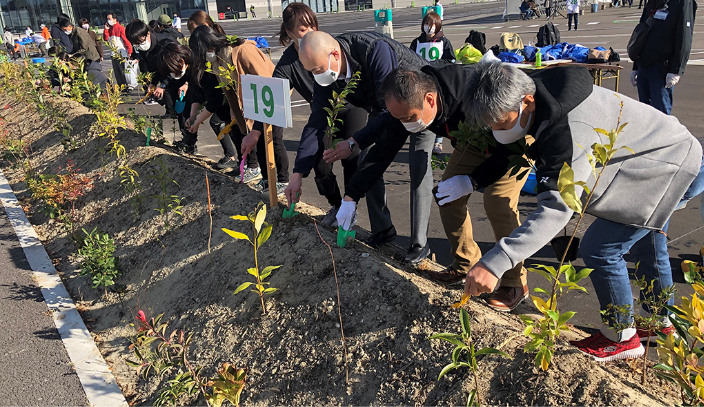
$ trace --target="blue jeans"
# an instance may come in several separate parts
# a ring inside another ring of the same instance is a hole
[[[637,86],[639,97],[639,101],[643,103],[648,104],[664,113],[669,115],[672,109],[673,93],[673,87],[665,89],[666,73],[663,73],[663,69],[661,65],[657,64],[649,67],[638,67],[637,80]]]
[[[667,236],[659,231],[632,227],[598,218],[586,232],[580,246],[580,250],[586,266],[595,270],[590,274],[602,311],[608,310],[608,304],[633,307],[633,300],[625,257],[629,250],[634,262],[640,262],[637,272],[637,278],[645,276],[647,282],[655,280],[653,294],[657,297],[663,288],[673,285],[672,271],[667,248]],[[677,207],[678,208],[704,191],[704,159],[699,173],[690,185]],[[628,340],[635,332],[630,330],[618,335],[614,332],[601,330],[604,335],[615,341]],[[619,323],[631,323],[631,315],[613,315]],[[675,301],[671,297],[667,304],[673,305]],[[663,228],[663,232],[667,231],[669,220]],[[663,310],[660,315],[667,315],[669,311]],[[641,300],[644,294],[640,292]],[[606,320],[607,324],[613,321]],[[644,306],[645,311],[650,311]]]

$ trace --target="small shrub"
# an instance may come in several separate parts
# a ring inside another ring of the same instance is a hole
[[[95,227],[90,233],[83,229],[85,235],[81,244],[78,250],[78,255],[82,257],[80,268],[80,275],[90,275],[94,289],[103,285],[107,296],[107,287],[115,284],[115,279],[121,275],[119,267],[119,259],[114,256],[115,247],[114,242],[107,233],[99,233]]]

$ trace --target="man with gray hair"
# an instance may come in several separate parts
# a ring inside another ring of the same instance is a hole
[[[537,207],[511,235],[502,239],[469,271],[465,285],[465,295],[476,295],[492,291],[504,272],[538,251],[566,226],[574,213],[558,194],[558,179],[564,163],[573,168],[575,181],[585,181],[591,187],[595,180],[584,146],[609,143],[609,139],[595,132],[594,128],[613,129],[618,123],[627,124],[619,136],[616,147],[627,146],[636,153],[623,149],[618,151],[601,177],[586,211],[597,218],[584,235],[580,249],[586,266],[594,269],[590,276],[603,312],[611,307],[634,307],[625,256],[628,252],[641,262],[637,273],[656,283],[654,296],[659,296],[663,288],[672,285],[672,274],[668,259],[657,255],[653,236],[661,230],[699,171],[702,158],[702,146],[676,118],[664,114],[649,106],[595,85],[587,69],[579,67],[557,67],[539,71],[529,76],[512,66],[499,63],[480,63],[466,85],[474,91],[466,93],[465,110],[469,122],[490,126],[497,141],[505,145],[531,133],[536,138],[528,153],[537,165]],[[633,326],[617,333],[611,326],[633,323],[632,316],[617,312],[605,319],[601,332],[572,344],[599,362],[638,357],[645,352],[640,340],[650,340],[650,334]],[[456,190],[456,196],[472,192],[472,183]],[[670,322],[663,311],[663,323]],[[579,195],[582,187],[576,186]]]

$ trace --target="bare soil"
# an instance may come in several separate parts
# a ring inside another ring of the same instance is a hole
[[[246,242],[235,241],[220,230],[224,227],[250,233],[249,223],[229,219],[231,215],[246,214],[268,197],[211,168],[212,161],[177,155],[166,145],[145,147],[145,137],[129,129],[118,136],[127,149],[129,164],[139,172],[143,185],[143,205],[136,213],[120,185],[114,157],[99,151],[108,143],[89,129],[95,118],[86,108],[66,100],[72,125],[83,146],[74,151],[66,151],[50,123],[42,122],[31,107],[14,105],[6,96],[0,96],[0,112],[14,138],[21,134],[31,145],[31,163],[41,173],[55,173],[71,159],[83,173],[95,177],[95,188],[78,201],[80,228],[102,230],[114,238],[123,273],[117,282],[127,288],[121,293],[93,289],[87,277],[77,276],[75,248],[62,227],[38,211],[26,188],[22,170],[3,163],[3,170],[36,228],[130,404],[151,405],[168,376],[142,381],[126,363],[133,320],[139,308],[151,316],[163,313],[170,329],[184,329],[195,334],[189,356],[210,377],[224,361],[250,368],[249,379],[241,398],[244,405],[464,405],[474,381],[467,370],[454,371],[439,381],[436,376],[450,360],[451,344],[427,339],[432,333],[460,331],[457,311],[448,307],[462,295],[460,290],[443,288],[387,255],[356,242],[344,250],[333,245],[349,359],[349,383],[345,383],[345,362],[338,319],[336,287],[330,254],[315,229],[322,210],[299,204],[300,215],[284,221],[281,206],[270,210],[266,221],[273,224],[273,234],[260,253],[261,265],[282,265],[269,280],[279,290],[267,299],[265,316],[256,293],[232,295],[236,287],[252,277],[245,270],[253,265],[253,250]],[[575,328],[562,338],[549,372],[540,372],[533,367],[533,355],[524,353],[523,325],[517,315],[494,312],[477,299],[466,306],[472,317],[473,333],[480,346],[499,347],[514,357],[510,360],[489,356],[480,361],[480,396],[485,405],[672,405],[679,402],[679,390],[651,375],[643,386],[635,369],[627,362],[599,364],[570,348],[566,341],[586,335]],[[183,216],[170,215],[171,229],[165,230],[163,216],[155,212],[159,183],[152,179],[161,160],[179,186],[169,185],[169,192],[182,197]],[[210,179],[213,207],[212,258],[207,249],[209,225],[205,175]],[[332,245],[336,232],[317,225],[323,238]],[[187,404],[206,404],[202,399],[183,400]],[[526,305],[521,312],[538,312]]]

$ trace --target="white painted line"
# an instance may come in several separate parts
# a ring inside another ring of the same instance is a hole
[[[598,22],[591,22],[587,23],[587,25],[595,25],[600,23]]]
[[[530,25],[527,27],[532,28],[541,26],[537,24],[535,25]]]
[[[503,26],[498,26],[494,27],[491,27],[491,29],[500,29],[505,27]]]
[[[0,200],[14,229],[46,302],[48,307],[52,312],[54,322],[91,406],[115,406],[128,407],[128,404],[84,323],[35,231],[26,216],[2,171],[0,169]]]

